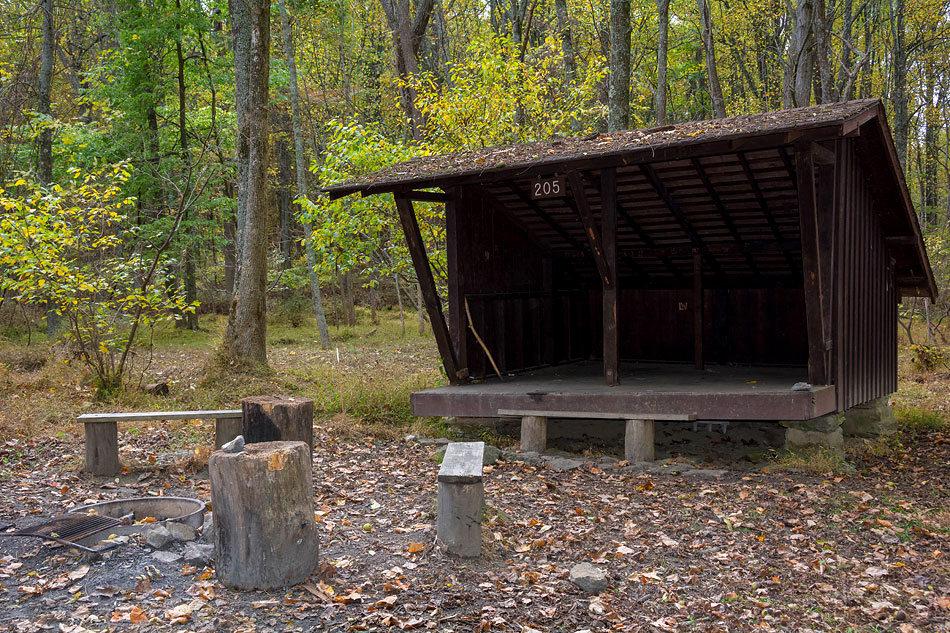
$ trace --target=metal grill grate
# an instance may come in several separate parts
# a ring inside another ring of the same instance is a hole
[[[123,523],[121,519],[99,515],[70,513],[56,517],[46,522],[21,530],[10,532],[0,532],[0,536],[13,537],[34,537],[91,552],[101,552],[114,546],[97,549],[89,548],[76,542],[89,536]]]

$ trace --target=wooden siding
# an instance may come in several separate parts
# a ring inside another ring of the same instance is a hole
[[[835,377],[839,412],[893,392],[897,389],[897,293],[893,263],[878,221],[880,212],[855,142],[849,138],[838,141],[838,154],[835,183],[835,206],[839,211],[836,217],[825,217],[836,226],[834,275],[835,343]]]

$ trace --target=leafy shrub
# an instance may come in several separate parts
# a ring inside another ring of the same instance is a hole
[[[943,347],[931,345],[914,344],[910,346],[911,356],[912,362],[917,369],[923,371],[933,371],[941,367],[947,367],[948,358]]]
[[[310,315],[311,309],[311,305],[308,297],[304,296],[300,293],[295,292],[279,300],[274,311],[274,317],[275,321],[287,324],[294,328],[300,328]]]
[[[0,289],[17,301],[53,311],[67,322],[63,335],[85,365],[93,372],[100,397],[120,389],[136,358],[135,343],[140,330],[194,311],[196,306],[186,302],[177,285],[165,272],[174,268],[163,254],[179,225],[183,212],[181,207],[165,242],[156,249],[137,241],[138,230],[127,222],[126,212],[134,207],[134,198],[124,196],[123,189],[131,174],[123,163],[87,171],[72,167],[64,183],[47,186],[21,177],[5,189],[0,188]]]

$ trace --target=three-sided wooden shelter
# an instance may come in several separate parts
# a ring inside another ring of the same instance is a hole
[[[881,102],[866,100],[419,158],[327,190],[332,197],[393,193],[450,385],[413,394],[414,411],[419,415],[484,417],[512,411],[585,412],[614,418],[632,414],[669,415],[718,420],[806,420],[859,405],[895,391],[897,362],[897,304],[902,296],[936,296],[936,286]],[[439,298],[414,212],[413,201],[445,202],[448,276],[447,306]]]

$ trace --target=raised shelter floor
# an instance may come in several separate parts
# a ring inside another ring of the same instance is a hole
[[[621,368],[620,384],[612,387],[605,385],[600,362],[581,362],[535,370],[507,377],[502,381],[495,378],[476,383],[435,388],[412,393],[413,414],[420,416],[497,417],[502,409],[544,412],[568,411],[620,415],[634,414],[691,415],[700,420],[805,420],[831,413],[836,409],[835,386],[821,386],[802,391],[792,391],[793,384],[806,380],[806,369],[802,367],[707,366],[704,371],[685,364],[651,363],[624,363]]]

